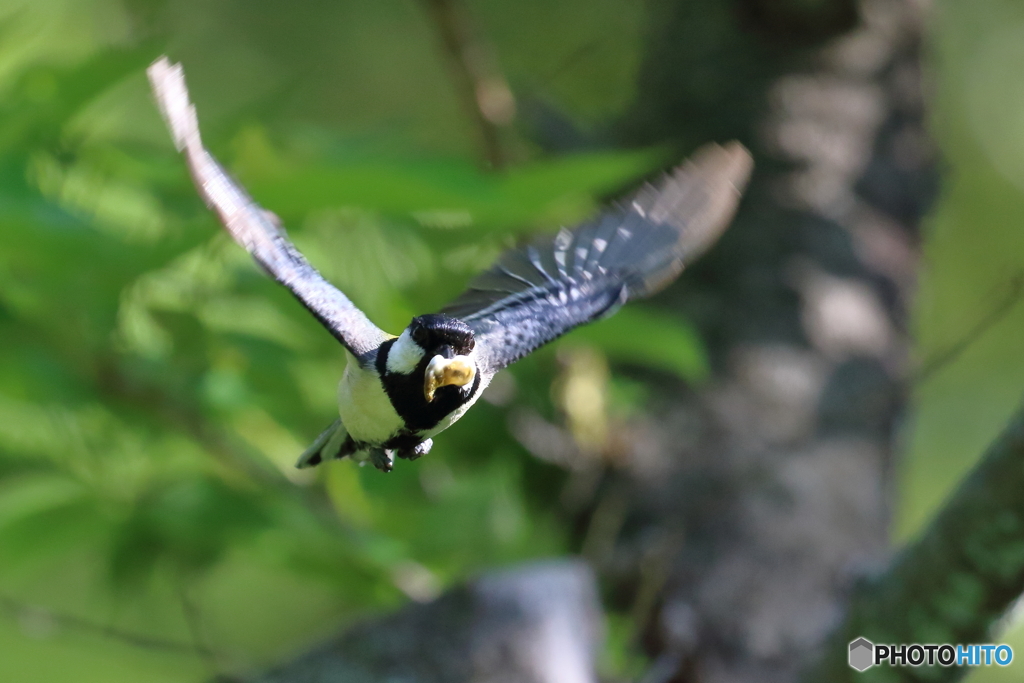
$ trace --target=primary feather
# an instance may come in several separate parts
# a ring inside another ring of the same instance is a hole
[[[294,247],[286,237],[273,216],[254,202],[239,184],[235,182],[202,145],[195,109],[190,101],[181,66],[172,64],[162,56],[147,71],[154,94],[177,147],[185,156],[196,188],[209,207],[214,210],[235,241],[245,248],[270,275],[287,287],[306,308],[363,364],[371,362],[373,354],[382,342],[390,337],[377,327],[341,292],[323,278]]]
[[[481,364],[494,372],[577,326],[609,314],[626,301],[652,295],[676,278],[684,266],[705,251],[728,225],[753,166],[750,155],[740,144],[734,143],[725,146],[707,145],[657,186],[646,186],[632,200],[620,204],[573,231],[563,229],[555,236],[504,253],[493,266],[475,279],[467,291],[441,311],[468,323],[481,346]]]

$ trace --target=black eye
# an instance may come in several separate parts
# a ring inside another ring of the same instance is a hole
[[[428,331],[423,327],[418,325],[412,329],[412,337],[415,342],[421,346],[426,344],[428,340]]]

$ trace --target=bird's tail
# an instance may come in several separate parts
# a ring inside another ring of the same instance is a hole
[[[298,459],[296,467],[301,469],[315,466],[326,460],[339,459],[344,457],[350,453],[344,448],[348,440],[348,433],[339,418],[323,431]]]

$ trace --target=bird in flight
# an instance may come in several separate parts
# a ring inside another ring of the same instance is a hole
[[[339,416],[300,457],[296,466],[303,468],[346,456],[391,472],[395,457],[413,460],[429,453],[433,437],[456,422],[475,402],[498,371],[576,327],[610,315],[628,300],[649,296],[672,282],[686,265],[713,244],[731,220],[752,168],[751,156],[740,143],[706,145],[655,186],[647,185],[631,198],[608,209],[587,223],[504,253],[492,267],[478,276],[464,293],[439,312],[416,316],[397,337],[381,330],[340,291],[324,279],[291,244],[275,215],[260,207],[203,146],[181,67],[162,56],[147,69],[151,87],[178,150],[183,153],[198,193],[238,244],[245,248],[266,272],[290,290],[345,348],[348,362],[338,388]]]

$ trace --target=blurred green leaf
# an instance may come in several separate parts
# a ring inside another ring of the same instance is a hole
[[[301,448],[336,416],[336,387],[345,363],[343,350],[289,293],[265,276],[223,232],[198,198],[151,100],[142,70],[160,51],[137,36],[164,36],[185,64],[207,143],[290,228],[300,249],[380,324],[397,332],[412,315],[440,306],[507,245],[527,234],[576,223],[594,213],[602,197],[632,186],[666,160],[661,149],[640,149],[542,156],[525,137],[526,124],[508,129],[512,165],[500,175],[479,170],[473,139],[420,14],[407,6],[318,2],[297,16],[291,8],[41,0],[14,23],[0,53],[0,519],[1,592],[41,594],[75,614],[86,603],[100,622],[129,616],[143,630],[187,637],[173,580],[187,579],[197,607],[215,649],[226,639],[234,662],[264,661],[278,652],[268,642],[298,648],[345,617],[389,608],[417,593],[411,577],[432,591],[495,564],[567,552],[572,534],[555,508],[564,473],[529,458],[505,429],[506,410],[482,402],[419,463],[403,463],[389,476],[342,461],[310,474],[290,467]],[[525,75],[562,71],[562,60],[606,76],[583,92],[569,78],[549,87],[575,109],[610,117],[631,102],[631,74],[639,59],[643,11],[623,4],[612,32],[595,16],[558,28],[559,44],[537,38],[521,21],[499,21],[498,41],[534,40],[537,54],[516,67]],[[692,377],[697,363],[685,354],[686,327],[639,313],[616,322],[593,343],[614,358]],[[550,410],[551,351],[523,364],[518,399]],[[103,682],[145,680],[168,667],[146,652],[128,663],[122,650],[112,650]],[[0,628],[1,672],[27,669],[23,636]],[[613,339],[632,325],[653,325],[647,346]],[[573,55],[597,41],[592,64]],[[480,10],[501,18],[509,9],[496,4]],[[282,623],[280,605],[286,605],[295,621]],[[88,661],[71,648],[67,662]],[[42,649],[66,647],[58,637]],[[552,17],[573,15],[552,5]]]
[[[135,586],[147,577],[161,560],[166,560],[176,569],[191,573],[207,569],[221,557],[231,543],[250,537],[270,523],[270,517],[256,496],[230,487],[220,480],[205,478],[193,478],[158,486],[145,494],[116,534],[111,560],[111,575],[115,585]]]
[[[630,304],[607,319],[575,330],[559,344],[582,342],[595,346],[616,361],[635,364],[670,373],[686,381],[699,381],[708,375],[708,365],[703,345],[693,328],[678,317],[649,306]]]
[[[351,206],[367,208],[398,216],[421,215],[428,211],[466,212],[472,225],[485,229],[526,231],[538,225],[558,226],[583,220],[593,209],[593,198],[624,187],[656,168],[665,155],[662,151],[631,150],[619,152],[591,152],[539,161],[513,168],[502,174],[487,174],[468,162],[453,160],[417,161],[391,165],[364,163],[302,168],[290,171],[277,170],[272,178],[243,177],[253,194],[261,203],[284,216],[300,215],[315,210]]]
[[[24,474],[0,481],[0,564],[6,571],[25,563],[52,559],[87,544],[96,543],[109,528],[109,523],[101,512],[97,499],[86,486],[62,476],[54,474]]]

